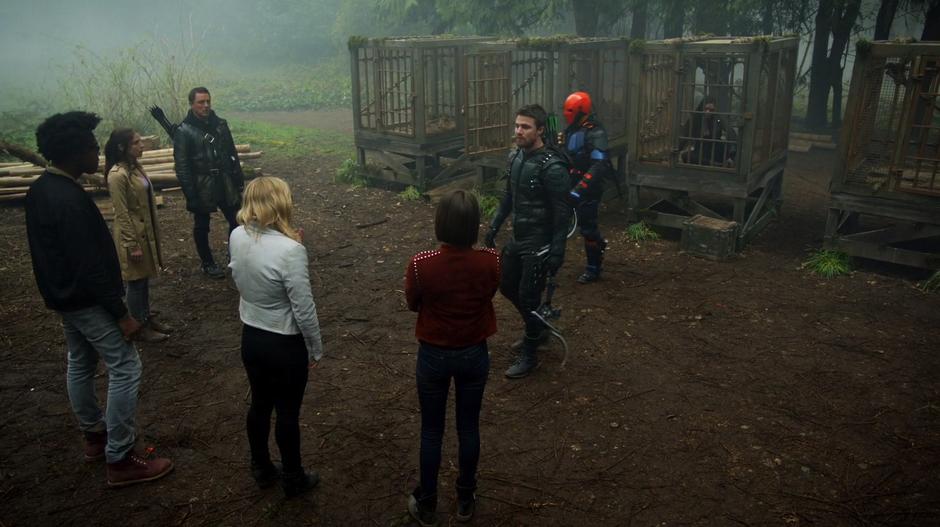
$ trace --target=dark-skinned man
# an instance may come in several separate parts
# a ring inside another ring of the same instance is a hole
[[[517,147],[510,156],[506,191],[485,238],[487,247],[495,247],[495,236],[505,220],[512,214],[513,235],[500,254],[502,271],[500,292],[512,302],[521,315],[525,326],[524,335],[515,360],[505,373],[506,377],[513,379],[525,377],[538,366],[536,350],[548,335],[543,323],[533,312],[539,307],[547,276],[556,274],[563,262],[571,208],[568,202],[570,187],[567,165],[563,157],[545,145],[543,139],[547,117],[545,110],[540,105],[528,105],[516,111],[514,140]]]
[[[47,307],[55,311],[61,319],[67,348],[67,391],[72,408],[84,437],[84,459],[89,462],[107,460],[107,485],[117,487],[158,479],[169,473],[174,466],[169,459],[144,457],[135,452],[136,429],[135,422],[142,364],[136,349],[129,341],[142,326],[130,315],[122,297],[124,292],[120,265],[111,234],[98,208],[77,180],[83,174],[97,173],[99,148],[93,132],[101,118],[91,113],[76,111],[50,116],[36,130],[37,149],[51,163],[28,190],[25,202],[27,235],[36,283]],[[104,413],[98,404],[95,381],[99,359],[106,364],[108,375],[107,405]]]

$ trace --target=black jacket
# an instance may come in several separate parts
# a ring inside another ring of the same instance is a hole
[[[244,187],[244,177],[231,133],[225,120],[217,117],[213,111],[205,122],[200,120],[190,111],[174,135],[174,157],[176,173],[187,202],[187,209],[192,212],[205,213],[215,211],[217,207],[236,208],[241,205],[241,193]]]
[[[74,179],[63,173],[47,170],[32,184],[26,196],[25,207],[27,234],[36,282],[47,307],[57,311],[69,312],[98,305],[104,308],[118,320],[128,312],[122,298],[124,292],[120,265],[111,234],[99,210],[89,195]]]
[[[568,203],[569,183],[568,168],[563,157],[545,147],[530,153],[518,150],[510,157],[506,191],[491,225],[492,230],[497,231],[508,216],[512,212],[513,236],[512,242],[524,252],[536,252],[546,245],[550,246],[549,256],[559,264],[563,260],[571,211],[571,207]]]

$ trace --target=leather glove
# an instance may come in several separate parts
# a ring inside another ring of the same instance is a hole
[[[550,255],[546,261],[546,269],[549,275],[553,276],[557,274],[563,263],[563,256],[555,255]]]
[[[490,228],[487,232],[484,237],[484,243],[485,247],[490,248],[496,248],[495,238],[497,233],[494,229]]]

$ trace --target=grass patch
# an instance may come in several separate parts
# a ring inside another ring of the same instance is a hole
[[[940,271],[937,271],[921,285],[922,290],[926,292],[935,292],[940,291]]]
[[[420,200],[422,196],[420,192],[416,187],[412,186],[408,186],[406,189],[398,194],[403,200],[410,201],[415,201]]]
[[[498,197],[475,188],[471,191],[477,199],[480,206],[481,221],[488,222],[495,214],[499,208],[500,200]]]
[[[262,150],[273,155],[291,158],[308,158],[312,156],[324,156],[340,158],[347,158],[354,154],[354,143],[351,135],[337,134],[331,131],[266,123],[232,118],[229,123],[236,143],[251,143],[253,150]]]
[[[346,107],[351,105],[351,81],[348,65],[345,61],[333,60],[314,65],[299,64],[274,66],[253,71],[247,75],[242,72],[237,75],[222,74],[211,82],[213,98],[223,104],[226,109],[241,111],[281,111]]]
[[[652,241],[660,239],[660,235],[651,229],[649,227],[646,223],[641,221],[630,225],[627,229],[627,235],[629,239],[635,242]]]
[[[357,187],[363,187],[368,185],[367,169],[361,167],[354,159],[346,158],[337,170],[334,179],[335,182],[348,184]]]
[[[814,273],[825,278],[832,278],[838,276],[850,274],[851,269],[850,260],[848,255],[839,251],[825,250],[820,250],[811,256],[807,261],[803,262],[802,267],[807,268]]]

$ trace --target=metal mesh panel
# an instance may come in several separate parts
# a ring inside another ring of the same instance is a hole
[[[907,114],[904,143],[899,160],[893,171],[897,179],[898,190],[915,193],[940,196],[940,107],[940,96],[940,56],[919,56],[914,60],[911,70],[912,74],[908,81],[911,86],[911,97],[906,109]]]
[[[466,138],[466,152],[471,155],[508,149],[511,138],[510,105],[510,55],[507,51],[500,53],[484,53],[467,55],[466,60],[467,75],[466,114],[467,123]]]
[[[414,89],[414,50],[406,48],[377,48],[376,53],[376,84],[378,128],[382,131],[411,137],[415,136],[414,107],[415,94]]]
[[[681,108],[680,117],[681,124],[677,136],[679,153],[678,164],[732,171],[739,148],[738,125],[743,122],[742,117],[745,107],[745,81],[747,56],[743,54],[723,53],[698,53],[686,55],[684,59],[680,99]]]
[[[778,85],[779,66],[780,52],[772,52],[763,57],[760,66],[758,93],[754,123],[754,138],[751,157],[751,166],[755,168],[771,158],[772,139],[776,92]]]
[[[792,114],[793,93],[794,79],[797,57],[797,52],[795,48],[781,50],[778,65],[776,95],[770,100],[774,106],[771,128],[771,155],[774,157],[785,154],[788,148],[789,130]]]
[[[538,103],[551,112],[553,93],[554,74],[556,67],[557,57],[555,51],[535,50],[513,50],[512,55],[512,95],[511,105],[513,110],[528,104]]]
[[[673,147],[673,125],[676,108],[674,104],[677,86],[676,59],[673,54],[663,54],[649,53],[642,56],[642,67],[640,83],[640,96],[637,102],[639,111],[638,152],[638,159],[642,161],[668,163]]]
[[[847,156],[846,183],[881,185],[886,182],[890,172],[896,150],[898,136],[902,128],[903,104],[907,97],[907,91],[904,81],[910,74],[910,64],[901,62],[898,58],[881,59],[870,59],[867,64],[868,70],[864,72],[862,83],[861,98],[856,109],[857,125],[852,128],[853,132]]]
[[[359,127],[366,129],[375,129],[378,127],[377,114],[377,100],[374,94],[374,90],[376,81],[375,58],[376,54],[374,48],[358,48],[356,52],[356,58],[359,75],[359,92],[358,96],[361,103],[359,118]]]
[[[425,131],[427,135],[445,134],[457,130],[457,96],[456,61],[457,47],[442,47],[440,48],[426,48],[421,50],[423,71],[425,115],[426,122]]]

